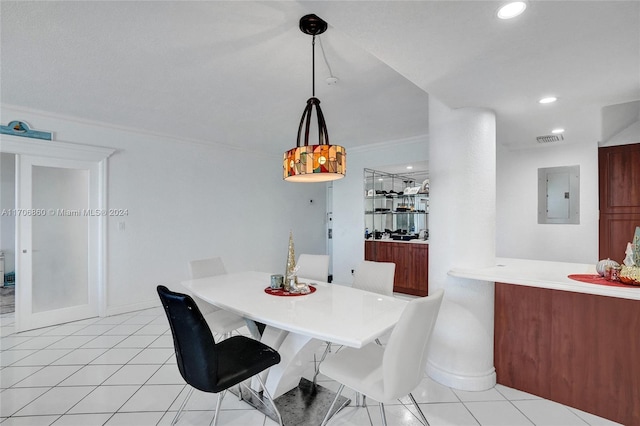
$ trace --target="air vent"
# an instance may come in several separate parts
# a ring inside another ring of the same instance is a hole
[[[564,139],[563,135],[559,134],[557,135],[552,135],[538,136],[536,139],[538,143],[545,143],[562,141]]]

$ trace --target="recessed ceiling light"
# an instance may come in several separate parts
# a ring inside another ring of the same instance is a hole
[[[413,166],[408,166],[405,168],[409,170],[413,169]]]
[[[566,130],[562,128],[555,128],[557,129],[553,129],[552,132],[554,134],[560,134],[564,132]]]
[[[511,2],[504,5],[498,10],[497,14],[498,18],[503,19],[510,19],[515,17],[523,13],[527,6],[526,2],[522,1],[514,1],[516,2]]]
[[[552,103],[558,100],[557,99],[557,98],[553,96],[549,96],[549,97],[540,98],[539,103],[544,104]]]

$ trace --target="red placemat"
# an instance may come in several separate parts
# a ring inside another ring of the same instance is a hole
[[[302,296],[314,293],[317,289],[313,286],[309,286],[310,292],[308,293],[294,293],[287,291],[283,289],[272,289],[271,287],[267,287],[264,289],[265,293],[276,296],[286,296],[284,297],[293,296]]]
[[[633,285],[629,285],[622,283],[618,281],[611,281],[607,280],[599,275],[589,274],[572,274],[567,277],[577,281],[589,283],[605,285],[609,286],[626,287],[634,287]]]

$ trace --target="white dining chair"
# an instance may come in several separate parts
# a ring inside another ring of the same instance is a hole
[[[223,310],[197,297],[187,289],[189,293],[194,299],[211,330],[215,333],[221,335],[223,340],[230,337],[232,332],[246,325],[246,321],[243,317],[231,312]],[[189,273],[191,279],[201,278],[226,274],[226,269],[222,260],[220,257],[202,259],[189,261]]]
[[[384,405],[408,395],[425,425],[430,425],[411,393],[419,384],[425,376],[428,347],[445,291],[438,289],[428,296],[411,300],[406,306],[391,334],[387,345],[383,347],[373,343],[367,345],[359,349],[346,347],[326,359],[320,366],[320,372],[330,378],[340,383],[336,396],[321,425],[326,424],[337,400],[345,386],[350,388],[363,395],[379,402],[383,425],[387,425]]]
[[[193,279],[226,274],[227,272],[221,257],[212,257],[203,259],[193,260],[189,262],[189,269],[190,277]]]
[[[393,289],[396,263],[388,262],[362,261],[356,268],[354,272],[354,279],[352,287],[389,296],[393,296]],[[319,367],[331,351],[332,346],[330,342],[326,342],[327,344],[323,353],[316,365],[315,373],[313,379],[314,384],[320,371]],[[383,345],[377,337],[374,341],[379,345]]]
[[[328,282],[329,266],[329,255],[300,254],[296,265],[298,269],[296,274],[299,278],[322,282]]]
[[[323,282],[328,282],[329,266],[329,255],[300,254],[296,263],[297,271],[297,275],[300,279]],[[331,342],[327,341],[324,352],[319,362],[321,363],[322,361],[331,350]],[[316,364],[315,373],[312,382],[315,384],[319,373],[318,366],[319,365],[314,354],[314,361]]]
[[[354,272],[354,278],[352,287],[385,295],[393,296],[393,289],[396,263],[388,262],[362,261],[356,268]]]

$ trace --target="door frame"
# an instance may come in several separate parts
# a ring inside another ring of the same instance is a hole
[[[116,149],[59,141],[47,141],[1,134],[0,139],[0,152],[13,154],[73,160],[89,161],[97,164],[97,201],[99,210],[107,210],[107,160],[114,153]],[[107,277],[106,262],[107,244],[106,240],[107,216],[100,216],[98,222],[95,248],[97,252],[97,282],[98,316],[105,316],[107,309],[107,291],[106,287]],[[19,246],[20,236],[16,218],[16,235],[15,242],[16,274],[19,271]],[[16,201],[20,199],[18,175],[20,170],[16,169]],[[20,313],[16,311],[16,331],[21,331],[21,324],[19,324]],[[20,305],[18,298],[22,297],[17,288],[16,295],[16,310],[18,310]],[[19,276],[16,275],[16,281],[19,285]]]

